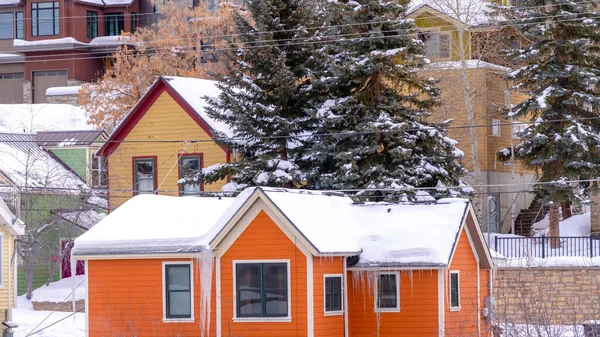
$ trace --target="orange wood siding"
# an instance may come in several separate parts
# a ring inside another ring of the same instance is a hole
[[[315,257],[313,260],[313,275],[314,281],[313,285],[314,311],[314,336],[321,337],[344,337],[344,313],[332,316],[325,315],[324,308],[324,274],[338,274],[343,277],[343,265],[344,261],[342,257],[328,258],[319,258]],[[343,287],[342,294],[343,296]]]
[[[264,211],[261,211],[245,230],[229,248],[220,259],[221,281],[221,294],[222,336],[263,337],[268,336],[287,337],[298,337],[307,335],[307,275],[306,270],[307,258],[296,246],[279,228]],[[291,322],[233,322],[235,306],[233,276],[233,260],[275,260],[277,259],[290,259],[291,309]]]
[[[490,294],[489,280],[491,271],[489,270],[480,270],[480,292],[481,294],[480,299],[481,303],[480,307],[483,309],[485,306],[485,300]],[[492,334],[491,325],[487,323],[487,322],[483,316],[480,317],[481,322],[480,326],[481,332],[481,336],[491,336]]]
[[[460,311],[450,311],[450,299],[449,274],[445,278],[446,282],[445,313],[446,336],[478,336],[478,322],[481,318],[479,313],[481,308],[478,305],[485,296],[479,296],[478,289],[478,284],[477,271],[479,267],[464,228],[459,237],[456,249],[449,270],[459,270],[460,298]],[[481,278],[478,283],[481,285]]]
[[[163,287],[162,283],[163,271],[163,260],[157,259],[135,259],[130,260],[88,260],[88,305],[89,337],[105,337],[109,336],[140,337],[169,336],[196,337],[200,336],[200,288],[198,266],[194,260],[194,310],[195,322],[177,323],[163,323]],[[215,304],[214,299],[211,303],[211,321],[215,321]],[[210,336],[215,335],[215,326],[211,323],[210,330]],[[190,259],[175,259],[170,261],[190,261]],[[213,281],[213,295],[215,282]]]
[[[212,141],[185,144],[181,142],[170,143],[148,142],[137,142],[128,143],[128,141],[177,140],[211,140],[210,136],[194,121],[172,97],[168,92],[163,91],[141,119],[132,129],[125,139],[108,158],[108,167],[110,195],[110,209],[114,209],[132,197],[133,175],[132,158],[157,156],[157,183],[160,187],[159,194],[178,195],[179,187],[176,183],[179,179],[178,158],[181,153],[196,154],[202,154],[202,167],[228,162],[226,152]],[[204,191],[216,191],[220,192],[223,182],[218,182],[214,184],[204,186]]]
[[[349,336],[354,337],[377,336],[381,337],[404,336],[425,336],[429,337],[438,336],[438,271],[433,270],[400,271],[400,312],[386,312],[378,313],[374,312],[374,298],[373,279],[369,280],[372,274],[368,272],[359,273],[355,272],[348,272],[349,312]]]

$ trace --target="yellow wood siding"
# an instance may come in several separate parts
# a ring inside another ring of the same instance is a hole
[[[132,157],[156,156],[158,194],[178,195],[178,188],[177,181],[179,180],[178,159],[181,153],[195,154],[202,153],[204,158],[201,166],[205,167],[220,163],[226,163],[227,158],[225,150],[214,143],[206,132],[199,126],[167,92],[163,91],[157,99],[137,124],[133,128],[124,140],[108,158],[108,166],[110,197],[110,209],[114,209],[132,197],[133,180]],[[214,184],[204,186],[204,191],[215,191],[220,192],[224,182],[218,182]],[[152,140],[182,140],[182,142],[130,142],[128,141],[150,141]],[[209,142],[186,143],[185,140],[200,140]]]
[[[2,320],[5,320],[5,312],[7,309],[16,307],[15,287],[14,276],[15,270],[11,268],[10,262],[14,249],[14,236],[10,235],[3,227],[2,232],[3,236],[2,245],[2,265],[0,289],[0,315],[2,315]],[[9,305],[9,296],[11,297],[10,302],[10,308]]]

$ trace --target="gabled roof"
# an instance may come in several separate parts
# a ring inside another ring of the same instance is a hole
[[[87,146],[92,145],[100,136],[103,139],[109,138],[107,134],[104,130],[76,130],[74,131],[41,131],[36,133],[36,141],[38,145],[45,147],[57,147],[80,146]]]
[[[165,91],[171,95],[174,99],[193,120],[211,137],[221,134],[227,136],[231,136],[232,132],[227,125],[214,120],[209,117],[204,109],[207,104],[203,97],[208,96],[215,99],[220,94],[215,81],[200,79],[176,77],[159,77],[132,109],[129,113],[110,136],[106,143],[98,150],[97,154],[101,156],[109,156],[120,145],[120,141],[124,140],[130,132],[141,119],[153,104],[161,93]],[[227,152],[227,149],[222,149]]]
[[[492,9],[493,3],[487,0],[411,0],[407,9],[406,15],[413,17],[421,13],[431,16],[435,16],[441,19],[452,22],[456,21],[469,26],[475,26],[484,25],[490,23],[491,19],[489,15]]]
[[[195,253],[207,250],[223,251],[226,239],[251,207],[261,199],[264,206],[277,214],[276,223],[292,230],[296,242],[305,246],[314,256],[361,256],[357,267],[409,267],[442,268],[448,266],[461,230],[466,229],[472,238],[483,250],[476,249],[476,254],[491,267],[491,260],[485,253],[485,243],[480,233],[474,228],[477,224],[468,201],[463,199],[454,199],[425,204],[355,203],[350,197],[319,192],[256,187],[247,189],[235,198],[189,198],[149,195],[136,196],[128,201],[75,241],[74,254],[80,256],[123,254]],[[277,223],[281,218],[285,223]]]
[[[90,190],[86,184],[79,176],[69,169],[56,157],[50,153],[42,149],[36,142],[36,134],[31,134],[0,133],[0,173],[13,185],[18,188],[27,188],[54,191],[59,190],[69,194],[76,194],[84,190]]]

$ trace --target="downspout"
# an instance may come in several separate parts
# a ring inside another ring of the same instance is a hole
[[[14,265],[14,263],[11,264],[11,260],[15,260],[10,256],[8,256],[9,261],[8,266],[8,305],[7,312],[8,314],[6,318],[7,321],[12,321],[12,306],[13,294],[11,291],[12,281],[11,272],[12,268]],[[15,251],[16,253],[16,246],[14,241],[10,239],[11,235],[9,233],[8,246],[9,244],[8,250],[10,253],[10,242],[13,241],[13,255]]]
[[[343,277],[344,287],[343,285],[344,293],[343,299],[344,307],[344,337],[349,337],[348,320],[348,289],[347,284],[348,286],[347,277],[347,255],[343,260]]]

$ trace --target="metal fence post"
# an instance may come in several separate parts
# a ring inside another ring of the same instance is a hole
[[[546,236],[544,235],[542,235],[542,258],[545,258],[546,240]]]
[[[590,235],[589,240],[589,248],[590,258],[593,258],[594,257],[593,246],[593,237],[594,236]]]

